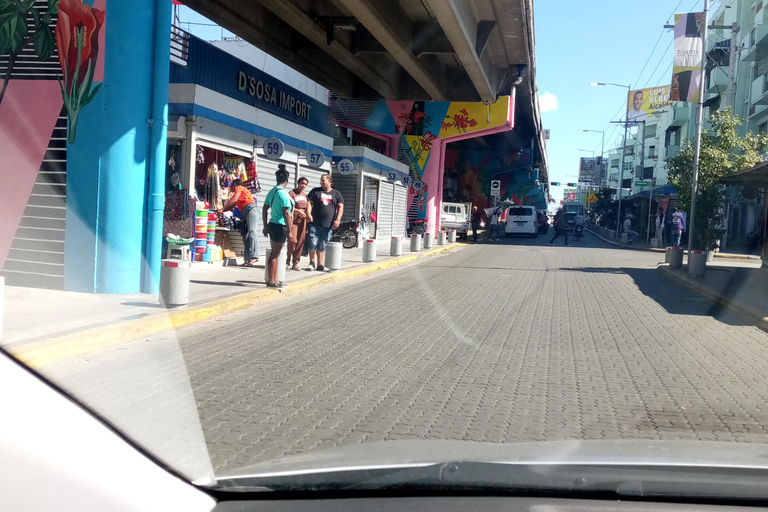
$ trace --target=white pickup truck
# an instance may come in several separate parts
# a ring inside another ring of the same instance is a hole
[[[472,203],[449,203],[445,202],[442,204],[441,221],[441,228],[448,230],[455,229],[458,236],[466,240],[471,226],[471,213]]]

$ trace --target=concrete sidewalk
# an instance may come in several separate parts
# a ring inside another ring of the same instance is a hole
[[[768,269],[761,268],[761,262],[757,261],[736,260],[709,262],[705,274],[702,278],[689,276],[685,263],[682,269],[672,269],[666,264],[661,264],[657,269],[666,277],[725,308],[743,317],[768,333]]]
[[[627,244],[612,240],[601,235],[591,229],[590,224],[585,231],[604,241],[615,246],[625,248],[625,249],[647,251],[665,253],[665,248],[653,248],[649,246],[646,240],[642,235],[636,238],[632,244]],[[760,256],[744,254],[740,254],[717,252],[714,257],[721,258],[751,260],[760,260]],[[688,254],[686,250],[684,254]]]
[[[401,257],[389,256],[389,244],[379,247],[376,263],[363,263],[361,248],[344,250],[341,270],[333,273],[312,271],[286,271],[287,290],[266,289],[264,278],[264,257],[255,267],[249,268],[238,266],[223,267],[222,263],[193,263],[190,275],[190,304],[169,310],[159,305],[157,296],[145,294],[119,295],[105,295],[16,287],[5,287],[4,330],[1,338],[3,347],[15,353],[26,352],[36,346],[58,341],[89,339],[91,344],[107,343],[114,340],[141,337],[248,307],[255,304],[303,292],[317,287],[415,261],[420,258],[433,255],[463,246],[459,243],[439,246],[416,253],[410,252],[407,238]],[[308,266],[308,258],[301,258],[301,268]]]

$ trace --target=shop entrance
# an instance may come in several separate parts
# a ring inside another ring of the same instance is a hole
[[[371,221],[371,213],[376,211],[379,193],[379,180],[368,177],[364,177],[363,196],[363,209],[362,213],[369,239],[375,239],[377,235],[377,223]]]

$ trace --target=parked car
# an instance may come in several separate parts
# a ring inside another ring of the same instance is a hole
[[[539,229],[539,219],[537,215],[536,210],[533,206],[510,206],[507,211],[507,219],[505,229],[506,236],[512,236],[517,234],[522,235],[526,235],[536,237]]]
[[[468,232],[471,227],[471,213],[472,203],[443,203],[441,215],[441,228],[448,230],[455,229],[459,238],[467,239]]]
[[[542,210],[537,212],[538,222],[538,234],[545,234],[549,231],[550,222],[548,217],[546,211]]]

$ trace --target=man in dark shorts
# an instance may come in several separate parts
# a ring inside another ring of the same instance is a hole
[[[264,229],[263,233],[265,237],[269,235],[271,246],[270,256],[267,263],[268,267],[268,274],[267,287],[280,289],[287,288],[287,283],[278,281],[278,274],[279,256],[288,237],[292,224],[292,217],[293,201],[285,188],[288,183],[289,174],[284,164],[280,164],[276,173],[277,184],[267,195],[262,211]],[[268,222],[268,210],[272,211]]]
[[[332,188],[332,179],[330,174],[326,174],[321,177],[321,187],[315,188],[307,195],[308,203],[307,214],[309,223],[308,228],[308,245],[310,261],[310,265],[306,270],[324,271],[324,255],[327,242],[331,240],[332,231],[338,228],[343,214],[344,202],[342,194],[337,190]]]

